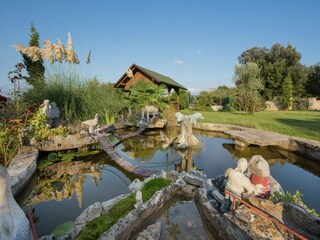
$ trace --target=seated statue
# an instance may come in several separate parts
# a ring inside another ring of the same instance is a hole
[[[16,240],[23,239],[31,239],[31,233],[28,219],[26,217],[23,211],[20,207],[16,202],[12,194],[9,175],[5,169],[0,165],[0,239],[12,239]]]
[[[240,158],[237,162],[237,166],[235,169],[229,168],[225,173],[225,175],[228,179],[226,186],[226,189],[230,191],[236,195],[241,198],[245,195],[247,196],[252,194],[257,195],[261,190],[262,186],[259,184],[256,185],[252,184],[250,180],[244,173],[247,169],[247,164],[248,166],[247,160],[244,158]]]
[[[258,192],[259,196],[263,198],[267,198],[271,195],[270,190],[270,180],[269,178],[270,174],[270,170],[268,162],[261,156],[259,155],[254,155],[250,160],[248,166],[248,170],[251,174],[250,176],[250,180],[252,184],[256,185],[258,184],[263,186],[263,188]]]

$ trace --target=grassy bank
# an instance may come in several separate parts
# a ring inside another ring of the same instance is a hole
[[[201,122],[213,123],[230,124],[238,125],[253,128],[270,131],[282,134],[299,137],[320,141],[320,111],[265,111],[252,114],[237,112],[201,112],[205,118]],[[193,112],[189,110],[183,112],[185,113],[192,114]]]

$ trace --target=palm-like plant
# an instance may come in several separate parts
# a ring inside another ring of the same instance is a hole
[[[132,108],[136,110],[140,110],[147,106],[151,105],[159,108],[160,109],[164,109],[167,105],[167,104],[164,97],[165,93],[165,87],[160,85],[161,86],[157,86],[151,83],[146,82],[141,80],[142,81],[139,81],[130,89],[131,93],[129,97],[129,101]]]

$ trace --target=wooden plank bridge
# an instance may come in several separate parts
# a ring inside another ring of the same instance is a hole
[[[160,174],[160,170],[153,170],[141,168],[140,166],[136,166],[121,157],[117,151],[115,150],[114,145],[106,135],[101,135],[97,137],[102,148],[111,158],[111,160],[116,162],[116,163],[127,171],[134,174],[144,177],[148,177],[152,175],[153,174]],[[128,138],[135,136],[143,132],[147,127],[147,125],[143,125],[140,127],[135,131],[128,134],[122,136],[118,136],[118,137],[121,141]]]

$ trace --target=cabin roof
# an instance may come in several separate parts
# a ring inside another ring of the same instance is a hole
[[[187,88],[186,88],[171,78],[163,75],[156,72],[143,67],[139,66],[135,64],[132,64],[130,68],[132,71],[134,67],[135,68],[136,68],[145,74],[153,80],[160,84],[164,84],[170,87],[174,88],[178,88],[187,90]],[[123,74],[120,79],[116,82],[115,87],[118,87],[120,82],[125,78],[126,74]]]

